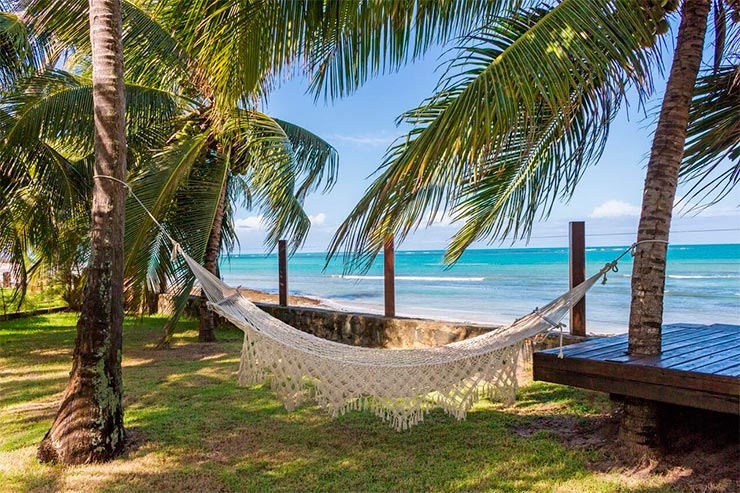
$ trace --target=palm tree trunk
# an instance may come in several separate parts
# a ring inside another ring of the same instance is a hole
[[[667,244],[680,167],[684,150],[691,102],[702,57],[710,0],[685,0],[682,10],[682,16],[672,65],[653,142],[644,188],[642,208],[637,237],[638,242],[659,240],[637,245],[632,274],[632,297],[629,326],[629,354],[634,355],[658,355],[661,351],[661,334],[666,265]],[[629,441],[640,444],[650,445],[656,442],[657,408],[654,403],[639,400],[625,402],[625,417],[622,424],[622,437]]]
[[[51,428],[39,446],[38,456],[41,461],[74,464],[108,461],[122,450],[124,440],[121,361],[123,316],[124,218],[126,193],[122,185],[111,180],[98,178],[94,182],[91,216],[91,251],[84,299],[78,324],[70,378],[62,398],[62,403]],[[90,30],[93,60],[93,92],[95,127],[95,173],[124,180],[126,171],[125,106],[124,94],[121,13],[120,0],[90,0]]]
[[[164,269],[160,268],[157,273],[157,282],[156,287],[150,287],[147,285],[145,300],[146,310],[149,315],[153,315],[159,313],[160,304],[159,301],[160,296],[166,293],[167,286],[167,282]]]
[[[209,272],[218,277],[219,276],[218,261],[221,245],[222,227],[225,210],[226,186],[224,182],[221,192],[205,253],[204,262],[204,266]],[[215,314],[207,308],[205,295],[201,295],[200,312],[200,319],[199,342],[213,342],[216,340],[215,333]]]

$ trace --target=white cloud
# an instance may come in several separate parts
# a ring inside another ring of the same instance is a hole
[[[640,215],[640,207],[629,203],[617,200],[610,200],[594,208],[589,217],[592,218],[606,218],[629,217],[636,217]]]
[[[438,212],[434,218],[431,224],[432,227],[448,227],[453,226],[455,222],[449,212],[446,213]]]
[[[312,226],[319,226],[325,223],[326,219],[326,214],[322,212],[315,215],[309,215],[309,219],[311,223]]]
[[[248,216],[247,218],[237,219],[236,218],[235,225],[237,229],[255,230],[259,230],[263,229],[263,218],[262,214],[257,216]]]

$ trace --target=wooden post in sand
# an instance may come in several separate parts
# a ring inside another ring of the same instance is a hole
[[[288,283],[287,260],[287,244],[286,240],[279,240],[278,244],[279,270],[279,306],[288,307]]]
[[[386,239],[384,245],[384,290],[385,312],[385,317],[395,317],[395,279],[394,256],[394,238],[391,233]]]
[[[586,267],[585,258],[585,224],[583,221],[569,222],[569,256],[570,288],[573,288],[585,280]],[[586,301],[585,296],[570,309],[570,334],[576,336],[586,336]]]

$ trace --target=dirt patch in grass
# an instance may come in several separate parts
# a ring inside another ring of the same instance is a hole
[[[601,413],[597,412],[583,416],[556,414],[545,416],[537,415],[544,409],[539,407],[522,415],[532,416],[531,420],[513,426],[512,431],[518,436],[526,438],[544,434],[555,437],[565,448],[589,451],[594,458],[588,463],[589,469],[600,473],[620,476],[626,484],[636,485],[652,477],[658,477],[682,491],[703,492],[740,492],[740,423],[737,416],[666,405],[662,412],[663,428],[661,435],[661,445],[658,449],[650,450],[632,447],[621,442],[618,437],[621,409],[617,404],[613,409]],[[551,403],[544,408],[552,411],[558,407],[558,403]]]
[[[591,450],[601,448],[609,442],[611,435],[615,435],[618,427],[618,419],[611,415],[597,415],[588,417],[560,416],[548,416],[535,418],[525,424],[514,427],[512,431],[518,436],[526,438],[542,433],[553,434],[564,445],[570,448],[585,449]]]
[[[127,427],[125,431],[126,435],[124,448],[121,455],[127,456],[139,450],[148,440],[148,436],[145,431],[135,427]]]
[[[647,452],[628,447],[617,439],[616,428],[608,436],[607,446],[609,460],[596,466],[607,471],[619,471],[623,474],[643,477],[648,474],[662,476],[682,489],[699,492],[740,492],[740,416],[666,405],[661,409],[661,445],[656,451]],[[615,417],[620,415],[621,410],[617,409]]]

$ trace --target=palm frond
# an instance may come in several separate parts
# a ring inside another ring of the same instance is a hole
[[[304,241],[310,227],[310,222],[296,194],[296,176],[309,165],[297,164],[292,143],[282,126],[275,120],[263,113],[256,111],[250,111],[243,117],[230,119],[225,127],[225,133],[232,151],[232,171],[237,174],[242,174],[249,186],[253,203],[261,210],[268,232],[265,241],[266,247],[273,248],[279,239],[289,238],[292,250],[297,249]],[[324,165],[319,161],[312,161],[312,165],[319,163],[318,169],[322,170]]]
[[[12,124],[6,124],[5,145],[9,152],[24,148],[30,140],[38,140],[49,143],[60,149],[70,158],[80,159],[92,153],[93,147],[94,125],[92,107],[92,81],[56,69],[32,75],[19,83],[14,93],[4,98],[5,110],[15,115]],[[164,142],[170,135],[171,122],[186,109],[189,101],[177,97],[171,93],[154,88],[128,84],[126,88],[128,140],[131,152],[144,152],[158,142]]]
[[[643,95],[651,90],[650,68],[657,50],[643,48],[654,44],[654,21],[642,13],[637,2],[626,0],[566,0],[549,9],[534,8],[495,18],[491,23],[474,34],[450,64],[436,95],[401,118],[415,127],[389,150],[379,175],[367,193],[338,230],[330,248],[330,256],[344,249],[346,264],[367,269],[391,232],[400,240],[422,224],[447,213],[468,222],[448,250],[447,261],[454,261],[471,241],[484,237],[494,240],[510,235],[527,236],[535,213],[558,196],[569,197],[584,168],[595,161],[603,149],[606,133],[628,87],[634,87]]]
[[[713,204],[727,195],[740,181],[740,91],[740,58],[736,58],[735,63],[721,66],[698,79],[692,104],[686,146],[680,176],[683,182],[691,185],[689,192],[684,195],[683,202],[694,202],[694,206],[702,207]]]
[[[424,1],[394,0],[382,2],[324,2],[324,9],[319,18],[309,23],[309,47],[305,49],[306,64],[312,77],[310,89],[315,95],[333,99],[350,94],[373,76],[398,70],[402,66],[424,54],[433,46],[441,44],[468,33],[494,15],[510,8],[520,2],[511,0]]]
[[[0,95],[13,86],[16,79],[22,77],[41,69],[44,65],[49,63],[49,38],[48,33],[41,32],[37,33],[28,25],[21,10],[14,10],[12,5],[5,2],[0,2]]]
[[[279,1],[275,2],[235,2],[231,0],[175,0],[156,4],[154,16],[171,30],[181,36],[180,43],[193,59],[197,60],[201,70],[193,74],[195,86],[210,88],[208,96],[214,104],[216,114],[226,119],[240,101],[246,107],[264,92],[274,78],[280,76],[299,51],[299,45],[304,35],[304,24],[302,20],[308,2]]]
[[[293,157],[295,174],[299,183],[296,193],[297,198],[302,202],[308,194],[318,191],[326,193],[332,189],[338,177],[339,167],[339,157],[335,148],[318,136],[302,127],[280,119],[274,119],[283,130],[290,141]]]
[[[125,79],[131,84],[138,84],[176,93],[183,93],[182,88],[192,87],[193,74],[199,72],[199,65],[187,52],[176,37],[177,32],[155,17],[152,8],[147,7],[149,2],[123,0],[122,5]],[[82,0],[31,0],[26,3],[28,12],[37,32],[53,32],[59,44],[59,49],[66,50],[67,65],[75,67],[76,72],[90,72],[89,57],[91,50],[89,34],[88,3]]]
[[[202,259],[212,226],[220,191],[226,185],[225,177],[229,166],[213,150],[214,143],[209,133],[201,129],[196,121],[190,120],[185,125],[165,150],[157,156],[148,170],[142,170],[130,179],[133,191],[164,229],[160,229],[147,212],[132,200],[127,207],[125,248],[126,252],[126,287],[129,299],[133,301],[133,306],[138,306],[146,286],[151,286],[163,278],[175,294],[179,314],[181,306],[187,299],[193,280],[188,268],[180,259],[170,257],[171,247],[168,235],[174,238],[187,253],[197,260]]]

